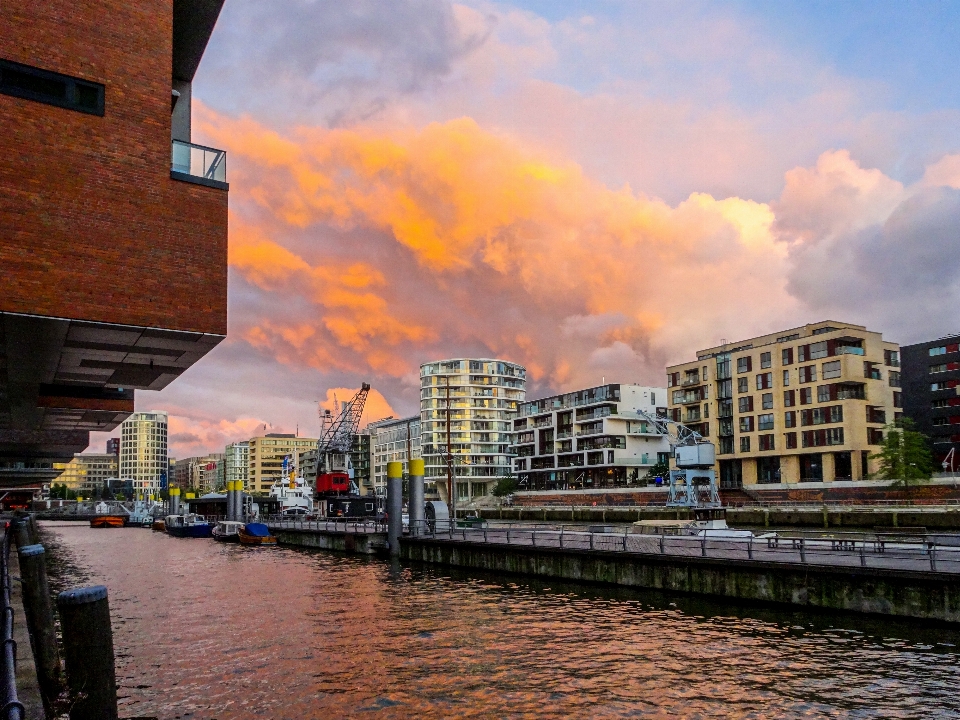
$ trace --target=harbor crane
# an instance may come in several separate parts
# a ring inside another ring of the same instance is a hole
[[[358,494],[358,490],[353,482],[353,468],[350,459],[350,452],[353,436],[357,433],[366,400],[371,386],[367,383],[363,383],[360,389],[352,399],[341,404],[334,398],[334,410],[320,409],[321,431],[317,446],[318,465],[316,483],[317,496],[328,496],[349,493]]]
[[[667,437],[677,469],[669,471],[668,494],[667,507],[699,508],[722,508],[714,467],[715,459],[715,446],[706,440],[697,432],[677,421],[664,417],[657,417],[643,411],[638,411],[639,416],[655,428],[657,432]]]

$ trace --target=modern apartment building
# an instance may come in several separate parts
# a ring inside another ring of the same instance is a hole
[[[166,412],[138,412],[129,416],[121,425],[121,449],[119,464],[120,477],[131,480],[134,492],[138,494],[157,494],[167,482],[168,460],[167,435],[168,429],[168,417]]]
[[[61,471],[60,475],[54,479],[54,483],[63,484],[83,497],[88,498],[100,495],[104,486],[111,480],[118,478],[118,457],[110,452],[105,454],[77,454],[69,463],[58,463],[54,466]]]
[[[421,443],[427,485],[435,487],[441,498],[448,498],[448,485],[453,482],[458,501],[490,494],[496,481],[513,473],[510,452],[512,415],[525,397],[526,370],[523,366],[497,359],[479,359],[461,358],[428,363],[421,366]],[[448,451],[451,459],[448,468]]]
[[[673,419],[689,425],[716,444],[720,484],[727,488],[764,483],[789,483],[863,479],[876,470],[876,462],[868,458],[882,441],[884,425],[901,414],[899,346],[862,326],[834,321],[825,321],[699,351],[697,360],[667,367],[669,411]]]
[[[354,479],[361,494],[368,495],[375,494],[371,470],[371,435],[365,431],[353,435],[350,453],[351,460],[354,470]]]
[[[56,478],[53,462],[67,462],[89,445],[89,431],[113,431],[134,409],[134,390],[164,388],[224,338],[227,328],[227,190],[224,152],[191,144],[191,83],[221,9],[222,0],[103,0],[94,4],[61,0],[7,0],[0,15],[0,179],[0,263],[4,278],[0,307],[0,484],[39,484]]]
[[[291,466],[298,463],[300,454],[317,447],[318,439],[300,437],[294,434],[273,433],[250,439],[248,444],[249,450],[248,472],[249,492],[259,494],[268,493],[271,486],[282,474],[283,458],[289,456]]]
[[[930,437],[934,459],[938,466],[934,469],[954,472],[960,468],[960,335],[951,335],[927,342],[901,347],[903,395],[903,413],[917,424],[917,429]]]
[[[249,442],[243,441],[229,444],[225,447],[224,460],[224,482],[230,482],[242,481],[245,489],[247,487],[249,478]]]
[[[513,424],[513,437],[511,449],[519,490],[593,489],[638,486],[654,464],[669,461],[670,448],[668,439],[657,431],[641,413],[654,417],[666,414],[666,389],[634,385],[609,384],[520,403]]]
[[[197,456],[176,460],[170,480],[170,484],[186,490],[202,493],[210,492],[223,487],[225,483],[225,454],[213,453],[203,456]]]
[[[387,463],[393,461],[402,462],[404,476],[408,474],[410,458],[421,458],[421,422],[420,415],[400,419],[388,418],[368,424],[366,431],[369,435],[370,459],[370,484],[373,495],[386,496],[387,474]]]

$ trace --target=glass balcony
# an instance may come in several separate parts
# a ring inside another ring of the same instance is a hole
[[[226,151],[216,149],[181,141],[176,140],[172,142],[172,172],[198,179],[204,184],[226,183]]]

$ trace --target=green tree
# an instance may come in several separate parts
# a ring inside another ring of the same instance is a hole
[[[649,484],[654,482],[656,477],[662,477],[665,483],[668,481],[670,468],[668,462],[659,462],[659,461],[651,467],[643,479]]]
[[[908,418],[902,418],[886,427],[880,451],[869,457],[879,460],[879,470],[877,474],[879,478],[893,481],[892,485],[907,488],[931,477],[933,462],[927,438],[924,434],[916,430],[914,422]]]
[[[100,495],[101,500],[112,500],[115,498],[109,488],[108,483],[105,482],[102,488]]]
[[[512,477],[504,477],[497,481],[492,493],[495,497],[504,497],[513,493],[517,490],[517,481]]]

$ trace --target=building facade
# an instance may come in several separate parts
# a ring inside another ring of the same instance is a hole
[[[361,494],[366,495],[375,494],[371,470],[371,437],[368,432],[364,431],[353,435],[350,450],[351,463],[354,469],[354,479]]]
[[[219,343],[227,332],[227,190],[224,153],[191,144],[191,84],[223,3],[219,0],[145,0],[135,3],[110,0],[90,4],[61,0],[8,0],[0,14],[0,174],[0,264],[5,279],[0,301],[0,419],[0,483],[46,482],[57,476],[52,462],[67,462],[88,446],[90,431],[113,431],[133,410],[136,389],[162,390]]]
[[[229,444],[225,447],[224,460],[224,482],[231,482],[242,481],[244,489],[248,486],[249,476],[249,441],[243,441]]]
[[[421,443],[426,483],[435,488],[441,498],[448,499],[448,487],[451,483],[459,501],[489,494],[499,479],[512,475],[510,451],[512,415],[525,397],[526,372],[524,366],[496,359],[477,359],[461,358],[428,363],[421,366]]]
[[[657,431],[640,412],[653,417],[666,414],[666,389],[631,385],[609,384],[601,386],[520,403],[514,420],[511,453],[519,490],[560,490],[635,487],[646,484],[645,476],[656,463],[669,461],[670,448],[668,439]]]
[[[387,474],[387,463],[395,461],[402,463],[404,477],[409,473],[409,459],[421,458],[421,422],[420,415],[400,419],[389,418],[369,423],[365,431],[369,434],[370,459],[369,463],[370,487],[372,494],[386,496]]]
[[[119,469],[117,456],[111,453],[104,454],[78,454],[68,463],[58,464],[61,474],[53,481],[58,484],[63,484],[83,498],[99,497],[104,487],[109,481],[118,478]]]
[[[960,467],[960,335],[954,335],[927,342],[901,347],[904,415],[915,422],[918,430],[929,436],[937,471],[956,472]]]
[[[667,367],[670,417],[697,430],[716,445],[720,487],[733,488],[744,485],[865,479],[876,470],[876,461],[869,458],[882,442],[884,425],[901,414],[899,346],[862,326],[833,321],[825,321],[699,351],[697,360]]]
[[[111,454],[118,457],[120,453],[120,438],[109,438],[106,443],[106,453]]]
[[[299,455],[310,449],[316,448],[319,439],[299,437],[293,434],[272,433],[250,439],[249,444],[248,476],[250,493],[267,494],[271,486],[281,475],[284,457],[289,457],[291,466],[295,466],[299,461]]]
[[[157,494],[167,483],[168,459],[167,437],[168,429],[168,417],[166,412],[136,412],[129,417],[121,424],[121,449],[119,464],[120,478],[131,480],[134,492],[142,495]]]

